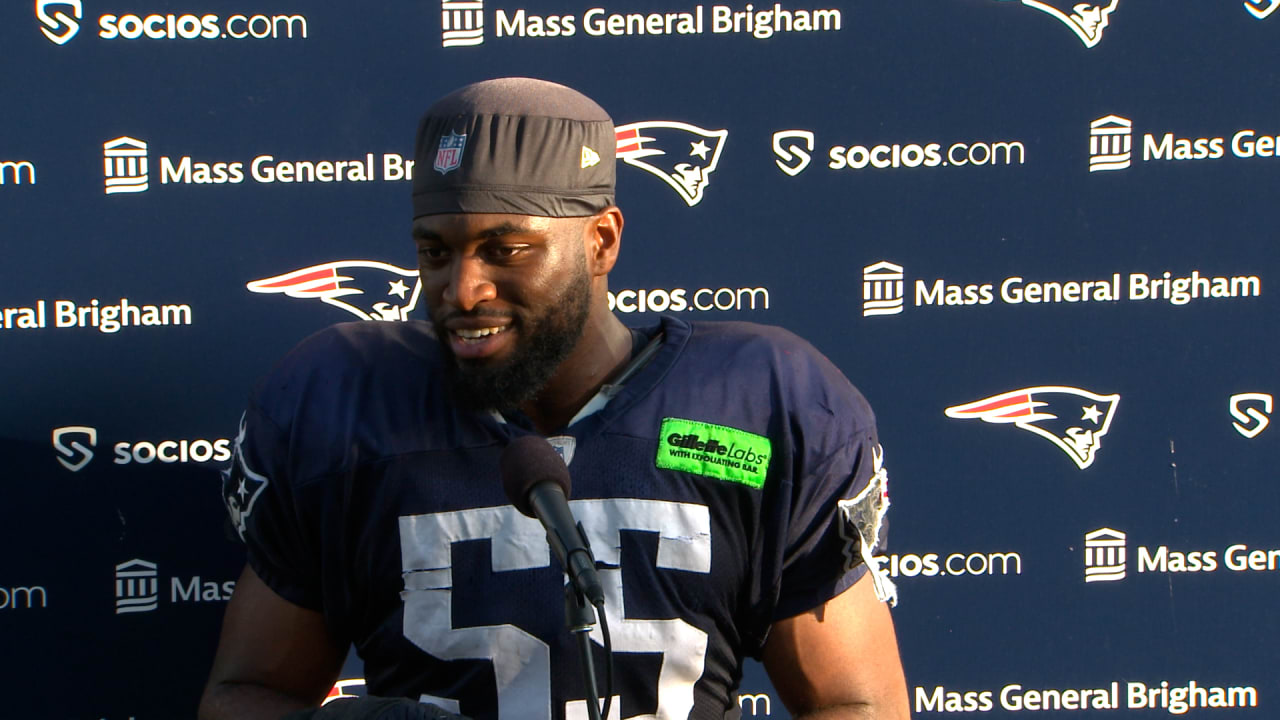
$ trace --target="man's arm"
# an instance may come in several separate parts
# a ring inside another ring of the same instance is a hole
[[[247,565],[236,585],[225,615],[218,648],[211,673],[200,703],[198,720],[278,720],[288,712],[319,705],[335,682],[345,659],[346,649],[331,637],[320,613],[290,603],[267,586]]]
[[[882,720],[906,720],[909,716],[909,700],[889,608],[875,596],[869,571],[845,592],[811,611],[773,623],[761,657],[766,669],[781,699],[794,716],[808,720]]]

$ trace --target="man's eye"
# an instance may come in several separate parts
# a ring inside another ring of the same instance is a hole
[[[445,259],[448,253],[445,248],[433,246],[421,246],[418,251],[419,257],[428,261],[437,261]]]
[[[489,255],[495,259],[504,260],[513,258],[520,254],[525,249],[521,246],[502,245],[489,248]]]

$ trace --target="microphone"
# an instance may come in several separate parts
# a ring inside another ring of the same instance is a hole
[[[527,434],[513,440],[503,452],[500,461],[500,472],[506,497],[522,514],[539,519],[547,533],[548,541],[573,585],[593,605],[599,606],[604,604],[603,589],[595,569],[594,558],[567,504],[571,483],[567,467],[557,452],[543,437]]]

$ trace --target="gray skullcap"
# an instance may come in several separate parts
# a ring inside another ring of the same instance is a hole
[[[553,217],[579,217],[591,215],[614,203],[616,137],[612,119],[598,104],[575,90],[551,82],[525,78],[501,78],[468,85],[440,99],[424,115],[417,134],[413,180],[414,217],[445,213],[508,213]]]

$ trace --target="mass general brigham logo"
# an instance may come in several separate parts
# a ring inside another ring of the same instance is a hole
[[[904,267],[888,261],[881,261],[864,267],[863,272],[863,317],[899,314],[903,312],[905,300],[904,283]]]
[[[1116,581],[1123,580],[1126,575],[1127,560],[1126,555],[1126,536],[1123,532],[1104,527],[1085,534],[1084,542],[1085,583]]]
[[[103,143],[104,193],[108,194],[145,192],[149,188],[148,147],[146,142],[125,135]]]

